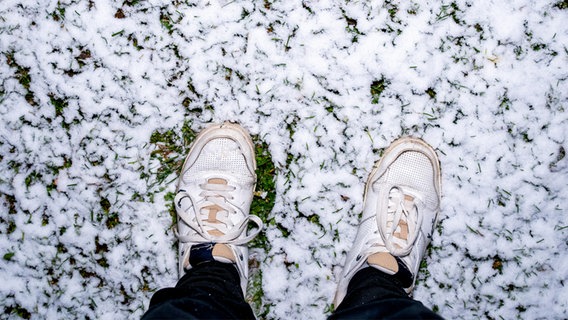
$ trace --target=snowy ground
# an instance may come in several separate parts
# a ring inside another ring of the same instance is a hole
[[[0,4],[0,251],[1,317],[118,319],[141,317],[154,290],[175,284],[177,261],[169,207],[175,173],[159,178],[163,163],[150,153],[172,147],[150,139],[153,133],[198,131],[211,122],[237,121],[268,145],[276,170],[276,204],[268,215],[267,246],[253,250],[263,282],[255,288],[262,317],[280,319],[323,319],[330,311],[338,275],[355,234],[367,175],[383,149],[404,133],[422,137],[438,150],[443,169],[443,216],[421,274],[415,297],[447,318],[564,318],[568,312],[568,189],[568,135],[568,1],[532,1],[448,1],[319,1],[59,0],[2,0]],[[161,154],[179,160],[183,155],[174,151]],[[185,148],[188,142],[180,138],[169,142]]]

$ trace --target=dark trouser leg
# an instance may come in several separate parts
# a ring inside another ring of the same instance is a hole
[[[254,315],[250,306],[244,299],[240,284],[240,279],[236,267],[231,264],[213,261],[200,264],[187,272],[178,282],[175,288],[167,288],[157,291],[152,297],[149,309],[142,319],[244,319],[254,319]]]
[[[357,272],[350,282],[348,288],[346,297],[329,319],[441,319],[441,317],[427,308],[421,303],[410,298],[403,289],[397,279],[374,268],[368,267]]]

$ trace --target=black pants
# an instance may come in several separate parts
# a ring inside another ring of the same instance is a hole
[[[244,299],[237,270],[233,265],[217,262],[208,262],[191,269],[180,279],[175,288],[167,288],[157,291],[152,297],[149,309],[141,319],[254,319],[254,315],[250,306]],[[439,316],[420,303],[408,297],[396,279],[370,267],[361,270],[354,276],[349,285],[346,297],[329,319],[441,319]]]

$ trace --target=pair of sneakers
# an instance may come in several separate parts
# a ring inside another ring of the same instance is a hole
[[[248,252],[247,243],[261,231],[263,224],[259,218],[249,213],[256,181],[256,163],[253,143],[247,131],[237,124],[225,123],[211,126],[200,133],[194,141],[183,166],[174,202],[178,216],[177,233],[179,240],[179,270],[180,278],[188,270],[202,263],[212,260],[235,264],[240,276],[243,293],[246,289],[248,274]],[[441,179],[439,162],[434,150],[422,140],[406,136],[394,142],[375,165],[366,184],[363,213],[354,244],[347,256],[334,301],[336,307],[344,299],[349,282],[356,272],[369,266],[397,277],[407,292],[411,293],[420,264],[437,220],[440,204]]]

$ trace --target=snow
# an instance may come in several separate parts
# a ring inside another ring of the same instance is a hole
[[[166,194],[174,189],[175,173],[161,184],[154,183],[159,164],[150,154],[158,147],[149,140],[154,130],[179,132],[185,120],[196,133],[212,122],[237,121],[267,144],[276,168],[276,204],[268,216],[276,221],[265,228],[270,250],[253,249],[262,270],[263,303],[269,306],[268,318],[322,319],[328,314],[341,268],[355,235],[366,178],[384,148],[400,135],[419,135],[437,149],[442,164],[443,184],[442,218],[413,297],[447,318],[563,318],[568,312],[568,248],[566,223],[568,167],[568,111],[568,31],[566,1],[337,1],[142,1],[4,0],[0,9],[0,256],[0,275],[4,314],[49,318],[140,318],[156,289],[176,284],[177,259]],[[384,78],[386,84],[376,104],[372,104],[371,83]],[[62,109],[56,109],[52,100],[66,101]],[[111,215],[118,215],[118,224],[109,226]],[[291,231],[286,238],[278,227]],[[125,18],[114,17],[121,8]]]

